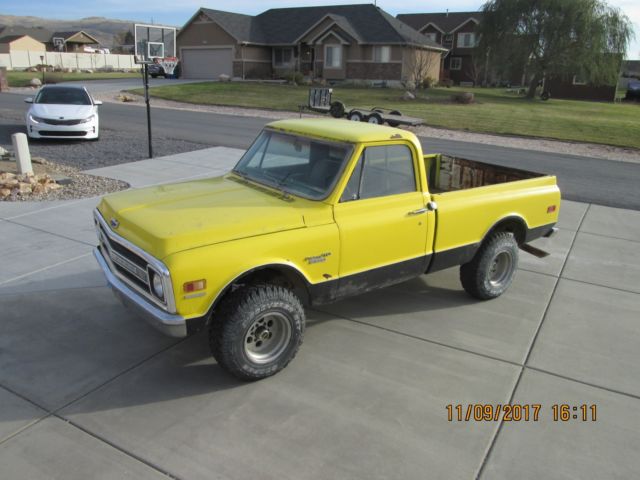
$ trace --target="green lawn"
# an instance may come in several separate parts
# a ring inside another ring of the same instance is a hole
[[[45,81],[49,83],[55,83],[65,81],[75,81],[96,80],[111,79],[141,77],[139,73],[103,72],[96,72],[92,74],[86,73],[71,73],[45,72]],[[34,78],[42,79],[42,72],[7,71],[7,79],[10,87],[20,87],[29,86],[29,82]]]
[[[582,142],[588,142],[640,148],[640,104],[590,102],[552,99],[546,102],[537,99],[532,101],[505,92],[505,89],[461,88],[436,88],[420,91],[416,101],[401,101],[402,90],[393,89],[336,87],[332,97],[342,101],[348,106],[380,106],[398,110],[407,115],[423,118],[427,125],[469,131],[524,136],[543,137]],[[198,104],[227,105],[293,111],[297,111],[298,105],[306,103],[308,88],[299,86],[247,83],[206,82],[152,88],[151,95],[160,98]],[[449,96],[458,91],[472,91],[476,96],[476,104],[464,105],[452,103]]]

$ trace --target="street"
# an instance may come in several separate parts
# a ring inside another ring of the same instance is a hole
[[[439,152],[491,163],[556,175],[565,199],[614,207],[640,210],[640,195],[637,184],[639,165],[601,159],[510,148],[481,144],[420,137],[425,152]],[[152,123],[157,155],[178,153],[171,143],[185,142],[182,147],[186,149],[197,149],[205,146],[248,147],[259,131],[270,120],[263,118],[255,118],[152,107]],[[113,157],[113,163],[122,163],[120,151],[126,150],[126,160],[146,158],[146,124],[145,109],[134,105],[107,103],[100,107],[101,130],[115,132],[111,137],[114,144],[106,147],[107,154]],[[26,109],[22,99],[26,95],[0,94],[0,110],[3,116],[21,116]],[[118,144],[120,136],[134,140],[119,148]],[[5,143],[8,137],[0,125],[0,142]],[[93,166],[110,165],[108,159],[103,159]],[[103,82],[96,82],[98,89],[104,90]],[[65,142],[60,149],[63,153],[69,142]],[[50,153],[48,159],[58,161]],[[153,83],[162,84],[162,79],[158,79]],[[88,149],[100,147],[89,144]]]

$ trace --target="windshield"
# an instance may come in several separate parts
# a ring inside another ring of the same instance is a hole
[[[348,159],[352,149],[350,145],[322,141],[265,130],[261,134],[240,160],[233,171],[239,175],[293,194],[316,200],[325,199],[332,190],[343,167]]]
[[[56,88],[42,89],[37,96],[34,102],[40,104],[87,105],[91,105],[92,103],[88,95],[83,89],[73,88],[62,88],[58,87]]]

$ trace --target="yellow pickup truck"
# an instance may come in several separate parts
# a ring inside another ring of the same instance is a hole
[[[499,296],[509,287],[516,272],[519,248],[545,255],[528,244],[533,239],[554,234],[561,200],[555,177],[436,154],[425,155],[414,133],[394,128],[335,119],[279,120],[267,125],[231,172],[219,177],[126,191],[104,197],[94,213],[99,245],[93,252],[117,297],[165,333],[179,338],[208,327],[212,353],[222,367],[244,381],[269,377],[286,366],[295,356],[304,336],[305,318],[304,306],[319,305],[405,281],[416,276],[459,265],[461,284],[470,295],[485,300]]]

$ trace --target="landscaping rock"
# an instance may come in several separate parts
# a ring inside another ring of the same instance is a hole
[[[35,87],[40,87],[42,84],[41,80],[38,78],[35,77],[30,80],[30,86]]]
[[[414,94],[408,91],[407,91],[403,94],[402,99],[403,100],[408,101],[415,100],[415,98],[416,98]]]
[[[475,97],[473,93],[469,92],[461,92],[451,96],[452,101],[462,104],[469,104],[474,103],[475,99]]]
[[[226,74],[220,74],[219,77],[218,76],[220,82],[229,82],[230,80],[230,76]]]

